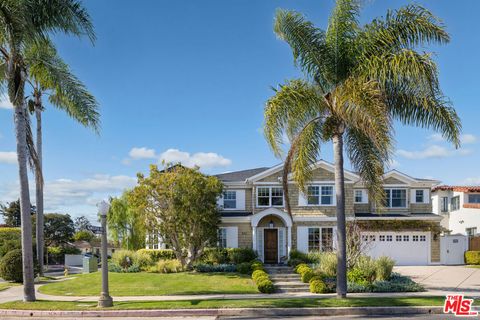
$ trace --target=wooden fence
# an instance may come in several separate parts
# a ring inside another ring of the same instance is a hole
[[[470,236],[469,239],[469,244],[468,249],[470,251],[480,251],[480,236]]]

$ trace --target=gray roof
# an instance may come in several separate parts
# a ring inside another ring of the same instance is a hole
[[[268,167],[259,167],[261,168],[248,169],[246,170],[236,171],[225,173],[215,175],[218,179],[225,182],[240,181],[244,181],[248,178],[260,173],[270,168]]]

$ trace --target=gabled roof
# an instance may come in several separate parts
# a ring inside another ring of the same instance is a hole
[[[406,183],[407,184],[409,184],[417,182],[422,182],[427,183],[436,184],[440,183],[440,181],[432,179],[415,178],[401,172],[397,170],[393,169],[393,170],[386,172],[383,177],[384,180],[391,177],[397,178],[397,179]]]
[[[215,175],[218,179],[224,182],[240,181],[244,181],[249,178],[269,169],[268,167],[261,167],[257,168],[251,169],[237,171],[229,172]]]

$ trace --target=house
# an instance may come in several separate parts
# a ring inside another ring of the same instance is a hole
[[[82,254],[94,254],[92,255],[100,256],[101,247],[101,243],[100,239],[94,238],[91,242],[87,241],[81,240],[70,243],[70,245],[80,250]],[[116,249],[117,249],[115,245],[111,243],[108,243],[107,248],[107,255],[110,256],[114,253]]]
[[[434,213],[442,217],[442,225],[452,233],[454,234],[475,235],[480,231],[480,186],[452,186],[440,185],[442,186],[437,186],[432,189],[432,204]]]
[[[226,189],[222,198],[217,202],[221,209],[221,223],[219,233],[219,245],[223,247],[237,247],[252,248],[257,251],[260,259],[266,263],[281,263],[286,261],[290,251],[296,249],[303,252],[316,251],[330,251],[336,248],[336,205],[334,181],[334,168],[332,164],[322,160],[314,164],[312,180],[307,186],[307,194],[301,193],[293,180],[289,180],[289,193],[293,219],[285,210],[282,178],[283,164],[268,168],[264,167],[215,175],[224,183]],[[362,240],[369,241],[368,252],[371,256],[387,255],[395,259],[398,265],[424,265],[440,263],[440,217],[432,213],[431,188],[439,183],[435,180],[414,178],[395,170],[386,173],[383,178],[386,195],[386,209],[381,213],[376,212],[368,198],[368,194],[360,178],[356,173],[345,170],[346,217],[348,221],[355,221],[362,225]]]

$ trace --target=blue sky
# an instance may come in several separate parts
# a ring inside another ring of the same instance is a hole
[[[199,164],[207,174],[276,164],[280,161],[273,157],[261,133],[264,103],[272,93],[271,87],[301,74],[294,68],[290,48],[277,39],[272,30],[275,8],[287,8],[301,11],[318,26],[324,28],[334,0],[274,1],[235,0],[227,1],[137,1],[134,7],[131,1],[122,0],[84,1],[94,21],[98,39],[94,47],[85,39],[57,37],[56,42],[61,54],[75,72],[86,84],[101,104],[102,130],[99,136],[75,123],[65,115],[49,106],[44,114],[44,171],[46,182],[46,211],[94,217],[96,201],[134,185],[136,172],[147,172],[149,163],[157,163],[160,159],[181,160],[189,164]],[[430,131],[396,126],[397,153],[394,166],[401,171],[416,177],[432,177],[450,184],[480,184],[479,159],[480,132],[478,126],[480,111],[475,93],[479,84],[480,62],[476,57],[480,46],[475,35],[480,31],[476,21],[480,3],[474,0],[458,2],[443,0],[418,1],[443,19],[452,38],[450,45],[424,49],[435,52],[440,71],[441,83],[445,93],[453,102],[463,121],[464,144],[461,150],[455,150]],[[12,113],[5,101],[0,101],[0,203],[18,198],[18,188]],[[365,22],[411,1],[366,0],[361,20]],[[331,146],[325,145],[322,158],[332,161]]]

